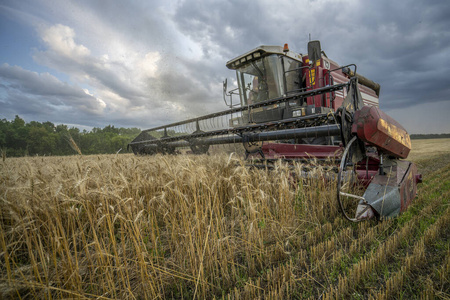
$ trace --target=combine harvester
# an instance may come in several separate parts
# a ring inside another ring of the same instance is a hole
[[[422,181],[415,164],[400,159],[406,159],[411,149],[410,137],[402,126],[378,108],[380,85],[356,73],[356,65],[339,66],[322,52],[319,41],[310,41],[308,45],[308,56],[290,51],[288,46],[261,46],[228,62],[226,67],[236,71],[238,88],[227,92],[227,80],[223,85],[224,100],[229,109],[200,117],[145,130],[129,144],[135,154],[178,153],[178,148],[188,147],[195,154],[207,153],[211,145],[242,143],[247,157],[258,157],[265,163],[280,159],[291,161],[326,160],[331,158],[339,163],[339,169],[335,168],[337,175],[337,199],[344,217],[355,222],[376,217],[393,217],[404,211],[415,197],[417,183]],[[350,178],[356,178],[366,189],[362,197],[348,192]],[[355,218],[349,217],[343,204],[343,197],[354,202]],[[233,104],[233,95],[239,95],[240,102]]]

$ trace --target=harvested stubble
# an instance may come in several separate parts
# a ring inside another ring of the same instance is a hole
[[[407,278],[415,271],[426,263],[427,259],[425,256],[426,250],[432,250],[430,249],[426,249],[426,245],[431,248],[434,245],[430,244],[438,237],[440,233],[445,233],[445,228],[450,224],[450,208],[447,208],[442,217],[438,219],[438,221],[427,228],[423,235],[412,245],[412,255],[407,254],[401,267],[398,271],[392,274],[386,281],[385,287],[374,295],[372,299],[394,299],[400,297],[403,286]],[[425,296],[425,298],[433,298],[433,284],[431,284],[431,289],[429,285],[423,290],[421,296]],[[431,280],[428,277],[427,280]]]
[[[409,240],[413,244],[423,240],[426,246],[442,235],[443,219],[415,239],[415,226],[435,212],[431,207],[443,201],[436,193],[449,185],[426,183],[428,199],[419,197],[417,205],[424,210],[403,217],[404,221],[365,222],[357,225],[347,223],[341,218],[336,206],[334,183],[323,180],[320,171],[308,181],[293,181],[288,168],[280,163],[273,171],[250,169],[233,156],[169,156],[137,157],[129,155],[87,156],[7,159],[0,167],[0,297],[51,298],[188,298],[317,298],[322,295],[326,298],[346,297],[359,293],[366,297],[371,296],[364,286],[368,274],[379,269],[386,251],[394,251],[397,258],[402,240]],[[420,294],[446,293],[445,280],[448,276],[448,246],[441,258],[446,262],[435,277],[441,284],[430,291],[416,291]],[[404,279],[397,269],[380,284],[376,295],[392,294],[391,282]],[[413,264],[420,253],[398,259]],[[448,169],[442,172],[435,176],[448,175]]]

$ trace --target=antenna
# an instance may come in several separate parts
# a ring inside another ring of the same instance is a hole
[[[309,41],[311,41],[311,33],[309,33]]]

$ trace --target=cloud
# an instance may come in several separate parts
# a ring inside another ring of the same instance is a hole
[[[101,88],[111,89],[121,96],[129,95],[134,96],[142,96],[142,92],[137,88],[130,84],[130,75],[133,75],[132,68],[136,63],[136,59],[144,60],[145,58],[130,57],[118,60],[110,60],[108,54],[98,57],[94,56],[88,48],[75,42],[75,30],[65,25],[58,24],[40,30],[40,34],[47,47],[44,51],[37,51],[33,56],[36,62],[61,72],[69,75],[73,81],[84,83]]]
[[[389,115],[395,115],[398,122],[410,133],[420,134],[439,133],[450,133],[450,124],[448,121],[448,113],[450,110],[450,101],[431,102],[431,103],[425,101],[417,105],[418,110],[411,110],[403,108],[392,109],[389,113]]]
[[[14,103],[45,103],[47,111],[69,107],[75,112],[68,116],[78,116],[78,121],[93,126],[105,125],[151,127],[224,109],[221,84],[226,77],[234,77],[234,73],[224,67],[227,61],[260,45],[282,45],[287,42],[293,51],[305,53],[309,35],[321,41],[323,49],[330,58],[343,65],[356,63],[361,74],[381,84],[381,108],[400,116],[399,110],[413,111],[423,109],[423,103],[441,103],[449,100],[449,84],[450,34],[450,6],[440,1],[413,0],[409,2],[340,0],[290,1],[291,0],[244,2],[235,0],[219,1],[190,0],[186,1],[164,0],[123,2],[115,1],[105,6],[102,2],[82,0],[78,1],[62,1],[38,0],[34,1],[6,1],[2,10],[16,15],[18,21],[34,27],[41,43],[32,50],[33,62],[49,72],[14,71],[30,76],[31,80],[24,76],[8,77],[5,70],[11,71],[17,67],[2,66],[2,86],[0,92],[0,101],[9,104],[11,114],[21,114],[26,105],[10,106]],[[43,80],[46,92],[54,91],[53,96],[43,96],[39,86]],[[30,104],[25,108],[39,115],[39,106]]]
[[[59,24],[53,26],[44,28],[41,33],[41,37],[44,42],[46,42],[49,47],[49,51],[54,51],[58,55],[71,59],[78,61],[84,59],[90,55],[90,51],[85,46],[81,45],[77,45],[74,40],[75,35],[75,31],[70,27]]]
[[[176,121],[188,116],[193,117],[200,112],[207,113],[211,112],[211,107],[217,107],[220,102],[211,100],[211,87],[217,88],[214,98],[220,99],[220,86],[214,86],[209,82],[211,77],[207,67],[195,74],[190,68],[191,61],[184,58],[166,54],[163,60],[159,51],[140,52],[119,39],[115,39],[113,43],[116,47],[110,49],[105,47],[103,55],[96,55],[87,47],[78,42],[76,33],[74,29],[62,24],[57,24],[50,26],[40,26],[38,31],[45,45],[44,49],[36,50],[33,56],[34,60],[40,64],[69,75],[71,83],[81,86],[86,86],[85,91],[89,90],[87,94],[101,100],[104,115],[100,116],[113,122],[129,118],[127,123],[136,126],[154,126],[172,121]]]
[[[249,2],[245,4],[238,4],[233,1],[215,1],[211,4],[204,1],[182,1],[177,8],[175,21],[179,29],[202,45],[205,53],[210,53],[207,49],[219,49],[218,54],[234,57],[262,44],[282,44],[287,41],[295,52],[306,52],[307,37],[310,32],[313,39],[320,39],[324,50],[330,58],[343,65],[353,63],[358,64],[358,72],[382,85],[380,102],[385,110],[421,104],[424,100],[434,102],[449,100],[447,75],[450,71],[450,64],[444,63],[450,59],[450,33],[446,28],[450,28],[450,7],[438,1],[427,2],[418,0],[410,2],[374,1],[340,1],[320,0],[298,2],[286,1],[279,2],[267,1]]]
[[[67,112],[71,110],[79,111],[90,116],[96,116],[102,113],[104,106],[101,101],[94,97],[85,93],[81,88],[64,83],[60,81],[54,76],[48,73],[38,74],[38,73],[25,70],[18,66],[10,66],[7,64],[0,65],[0,82],[4,95],[2,102],[6,110],[20,111],[26,114],[34,113],[38,114],[42,113],[46,115],[59,114]]]
[[[158,70],[157,63],[160,59],[160,55],[159,52],[150,52],[146,54],[145,54],[144,58],[137,64],[139,69],[138,68],[137,72],[142,74],[139,75],[145,79],[148,78],[155,78]]]
[[[50,27],[41,28],[39,32],[46,45],[46,49],[35,52],[33,56],[36,62],[70,76],[72,82],[89,87],[90,94],[101,98],[109,113],[114,113],[123,110],[131,109],[135,106],[145,105],[149,100],[145,89],[148,85],[148,81],[155,77],[158,71],[158,63],[160,56],[158,52],[149,52],[141,55],[130,50],[128,56],[117,57],[113,51],[96,57],[86,46],[79,44],[76,40],[75,30],[65,25],[58,24]],[[156,102],[151,106],[158,107]]]

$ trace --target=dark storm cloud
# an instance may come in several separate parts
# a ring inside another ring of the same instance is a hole
[[[221,101],[220,86],[216,86],[217,90],[212,88],[209,84],[209,82],[202,81],[201,78],[191,77],[189,73],[188,75],[179,73],[172,72],[170,73],[163,73],[159,78],[159,85],[156,89],[160,91],[163,96],[167,99],[183,108],[183,113],[185,117],[193,117],[204,114],[223,109],[223,103],[218,101]]]
[[[207,46],[216,45],[222,55],[227,55],[231,58],[262,44],[279,44],[289,42],[291,49],[297,52],[305,52],[308,33],[311,33],[313,39],[320,39],[324,50],[330,58],[341,64],[357,63],[359,72],[382,85],[380,105],[387,110],[406,106],[413,106],[424,101],[436,102],[450,99],[448,93],[450,64],[446,63],[450,60],[450,5],[444,1],[366,1],[347,3],[343,2],[317,1],[295,5],[287,0],[269,10],[265,2],[238,4],[233,1],[216,1],[212,3],[200,1],[184,1],[178,7],[175,19],[181,31],[204,45],[204,52],[208,52]]]
[[[337,44],[336,52],[332,46],[328,54],[334,54],[338,57],[342,57],[342,63],[357,63],[359,72],[381,84],[380,106],[386,110],[405,107],[411,107],[424,102],[436,102],[449,100],[448,92],[449,80],[444,74],[450,73],[450,64],[446,63],[450,58],[450,34],[446,28],[450,28],[450,7],[443,2],[432,1],[428,2],[421,1],[407,2],[372,1],[355,7],[349,11],[354,17],[348,19],[356,28],[348,27],[348,36],[340,43],[334,37],[327,34],[327,44]],[[335,56],[329,55],[334,59],[338,60]]]
[[[268,20],[264,20],[266,14],[263,8],[259,2],[224,1],[216,0],[214,1],[182,1],[178,7],[174,16],[174,20],[178,25],[179,30],[199,43],[207,59],[212,51],[217,51],[219,55],[231,58],[238,53],[245,52],[251,48],[262,43],[275,32],[268,31]]]
[[[139,1],[110,1],[107,5],[102,1],[96,1],[87,0],[83,1],[78,1],[77,6],[84,10],[96,12],[96,17],[109,28],[113,29],[115,34],[119,33],[121,39],[125,39],[131,44],[141,45],[145,50],[154,49],[168,51],[172,49],[174,45],[174,38],[167,24],[166,17],[166,13],[164,9],[165,0]],[[96,28],[90,29],[97,35]],[[110,38],[116,38],[115,35]]]
[[[61,105],[72,104],[81,105],[89,108],[96,109],[94,97],[88,95],[81,89],[60,81],[55,77],[47,73],[41,74],[25,70],[17,66],[10,66],[7,64],[3,64],[0,68],[0,77],[7,92],[11,90],[18,90],[25,94],[35,95],[39,96],[46,97],[47,101],[54,105]]]
[[[47,73],[41,74],[25,70],[20,67],[4,64],[0,66],[0,85],[2,89],[2,107],[4,112],[20,112],[26,115],[53,115],[57,118],[64,112],[72,110],[81,111],[85,114],[95,116],[102,112],[102,104],[94,97],[87,94],[79,87],[74,86],[61,82],[55,77]]]

